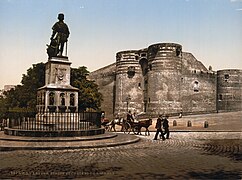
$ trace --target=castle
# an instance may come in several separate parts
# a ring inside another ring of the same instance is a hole
[[[222,111],[231,111],[242,110],[242,70],[236,69],[232,69],[220,70],[216,72],[210,68],[208,69],[189,52],[183,52],[181,44],[171,43],[160,43],[151,45],[146,49],[122,51],[116,54],[116,62],[107,66],[90,73],[89,78],[93,80],[98,84],[104,100],[101,108],[110,117],[117,114],[124,115],[129,110],[138,113],[143,112],[149,116],[153,116],[161,113],[176,114],[180,112],[193,114],[204,113],[208,113]]]

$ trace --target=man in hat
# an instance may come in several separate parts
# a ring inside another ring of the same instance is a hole
[[[127,120],[129,123],[133,123],[134,121],[134,119],[132,115],[130,109],[127,114]]]
[[[157,140],[157,138],[159,134],[159,132],[160,134],[161,132],[160,137],[161,135],[163,142],[165,139],[162,129],[162,117],[164,116],[160,115],[159,116],[157,120],[155,128],[156,128],[156,133],[154,139],[155,140]]]
[[[165,129],[164,136],[166,133],[166,139],[169,139],[169,134],[170,134],[169,130],[169,126],[168,115],[165,115],[163,119],[163,125],[164,131]]]
[[[58,54],[58,52],[61,57],[63,52],[64,46],[64,45],[67,41],[68,38],[70,34],[69,29],[67,25],[67,24],[64,23],[64,14],[60,13],[59,15],[58,13],[58,19],[59,21],[54,24],[52,28],[53,32],[51,37],[51,41],[56,40],[56,41],[58,45],[58,50],[57,54]]]

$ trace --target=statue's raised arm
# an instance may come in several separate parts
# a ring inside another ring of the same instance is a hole
[[[59,15],[58,13],[58,19],[59,21],[54,24],[52,28],[53,31],[50,39],[51,41],[49,46],[48,44],[47,53],[49,57],[49,58],[58,56],[62,56],[65,42],[66,44],[66,57],[67,55],[67,44],[68,38],[70,34],[69,28],[68,27],[66,23],[64,23],[64,14],[60,13]]]

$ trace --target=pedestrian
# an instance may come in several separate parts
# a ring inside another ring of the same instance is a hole
[[[157,118],[155,129],[156,127],[156,133],[154,139],[155,140],[157,140],[157,138],[159,134],[159,132],[160,134],[161,132],[160,137],[161,135],[163,142],[165,139],[162,129],[162,118],[161,120],[162,116],[163,115],[159,115],[158,120]]]
[[[164,131],[164,136],[166,133],[166,139],[169,139],[169,134],[170,134],[169,130],[169,126],[168,115],[166,115],[165,117],[164,115],[163,122],[163,126],[165,133]]]
[[[130,109],[127,114],[127,122],[132,123],[134,122],[133,114],[132,116]]]

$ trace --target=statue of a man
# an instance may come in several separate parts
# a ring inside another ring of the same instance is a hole
[[[58,13],[58,19],[59,21],[54,24],[52,28],[53,32],[51,38],[51,42],[49,46],[48,47],[47,52],[49,56],[49,58],[55,56],[62,56],[63,51],[64,47],[64,45],[67,41],[70,33],[67,24],[64,23],[64,14],[60,13],[59,15]]]

